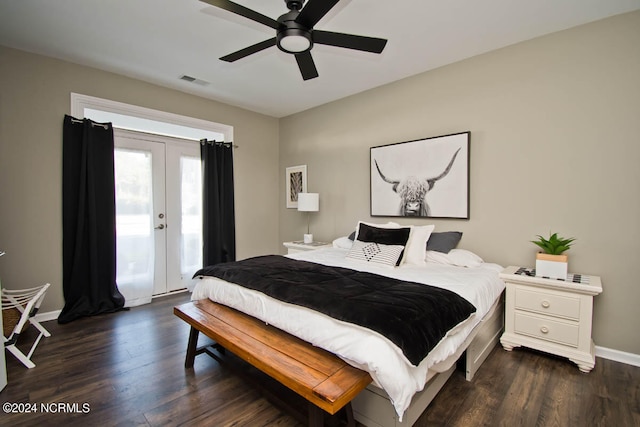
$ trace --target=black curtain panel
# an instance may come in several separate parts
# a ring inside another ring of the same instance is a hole
[[[59,324],[67,323],[81,317],[117,311],[123,308],[125,301],[116,284],[115,184],[114,179],[114,144],[113,129],[110,123],[104,124],[96,123],[88,119],[79,120],[67,115],[64,119],[63,134],[63,289],[65,305],[58,319]]]
[[[203,176],[203,262],[205,266],[236,260],[235,234],[234,195],[233,170],[233,145],[229,143],[201,140],[201,156]]]

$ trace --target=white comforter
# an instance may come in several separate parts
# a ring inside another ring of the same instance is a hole
[[[418,366],[413,366],[398,347],[382,335],[357,325],[336,320],[325,315],[306,308],[278,301],[259,292],[247,289],[216,278],[206,277],[198,282],[193,290],[192,301],[207,298],[237,309],[335,354],[354,366],[370,372],[375,384],[384,389],[389,396],[400,419],[410,404],[413,395],[423,389],[430,369],[436,369],[435,365],[453,355],[472,330],[488,312],[503,290],[504,284],[497,275],[503,268],[496,264],[484,263],[474,268],[468,268],[429,263],[423,266],[404,266],[396,268],[377,267],[369,264],[350,261],[344,258],[348,251],[344,249],[332,248],[287,255],[292,258],[315,262],[327,265],[344,267],[431,285],[451,290],[471,302],[477,309],[476,314],[450,332],[429,354]]]

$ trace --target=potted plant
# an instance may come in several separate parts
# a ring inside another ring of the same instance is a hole
[[[568,268],[568,256],[563,253],[569,250],[576,238],[567,238],[559,237],[557,233],[552,233],[548,239],[538,235],[538,240],[530,241],[543,250],[536,254],[536,276],[549,278],[566,280]]]

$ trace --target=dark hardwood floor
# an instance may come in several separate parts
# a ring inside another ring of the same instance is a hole
[[[59,325],[54,321],[43,323],[53,335],[42,340],[33,357],[36,367],[28,370],[7,352],[8,385],[0,394],[0,402],[28,403],[39,412],[18,414],[0,413],[0,425],[27,426],[68,425],[91,426],[301,426],[300,418],[284,412],[264,398],[253,382],[245,382],[235,369],[247,371],[263,386],[273,390],[295,407],[306,409],[305,402],[229,355],[224,365],[205,355],[197,356],[193,371],[183,367],[189,327],[172,314],[172,306],[188,301],[189,294],[179,294],[157,299],[151,304],[122,312],[78,320],[66,325]],[[472,382],[467,382],[462,372],[456,372],[415,425],[428,426],[640,426],[640,368],[600,359],[591,373],[584,374],[566,360],[525,350],[506,351],[496,347]],[[22,337],[27,345],[34,332],[31,327]]]

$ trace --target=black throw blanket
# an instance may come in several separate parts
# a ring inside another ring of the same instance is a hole
[[[380,333],[398,346],[413,365],[417,366],[451,329],[475,313],[475,307],[465,299],[451,291],[427,285],[390,278],[371,273],[291,259],[277,255],[267,255],[234,262],[217,264],[199,270],[194,276],[211,276],[255,290],[282,301],[306,307],[343,321],[359,325]]]

